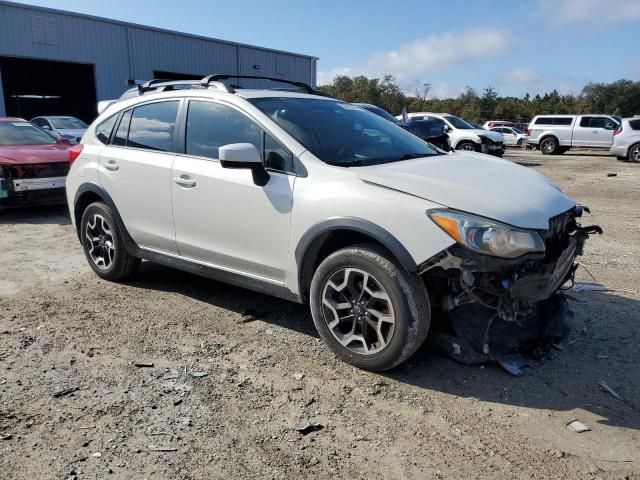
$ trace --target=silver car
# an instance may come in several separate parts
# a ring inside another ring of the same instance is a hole
[[[624,118],[619,127],[614,131],[613,142],[610,153],[617,156],[618,160],[622,160],[640,162],[640,117]]]
[[[65,138],[73,143],[79,143],[88,126],[84,121],[72,116],[40,116],[32,119],[30,122],[45,130],[57,138]]]
[[[524,148],[527,143],[527,135],[522,132],[516,128],[512,127],[504,126],[490,128],[489,130],[497,132],[503,135],[504,141],[505,146],[516,146],[522,148]]]

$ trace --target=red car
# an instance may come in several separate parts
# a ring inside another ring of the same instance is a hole
[[[0,208],[29,204],[53,204],[65,202],[65,182],[72,158],[71,144],[65,139],[58,140],[24,119],[0,117]]]

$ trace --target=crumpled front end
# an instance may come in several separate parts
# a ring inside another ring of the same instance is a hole
[[[65,186],[66,176],[69,170],[69,162],[57,162],[53,163],[0,165],[0,209],[10,207],[35,204],[61,204],[65,202]]]
[[[578,206],[550,220],[550,229],[539,232],[545,244],[545,252],[527,254],[515,259],[500,258],[481,254],[457,244],[419,266],[418,270],[426,284],[431,296],[433,311],[433,341],[453,358],[464,363],[478,363],[495,360],[512,373],[518,373],[521,366],[534,363],[545,355],[553,345],[561,341],[569,330],[564,319],[571,314],[560,287],[572,280],[577,266],[576,257],[582,254],[585,242],[590,234],[603,232],[598,226],[582,227],[577,221],[584,209]]]

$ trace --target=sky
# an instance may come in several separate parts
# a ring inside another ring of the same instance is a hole
[[[105,17],[184,32],[311,55],[318,57],[318,84],[328,83],[337,74],[378,76],[393,74],[404,91],[410,92],[423,83],[432,84],[431,96],[439,98],[456,97],[467,85],[479,90],[492,85],[501,96],[543,93],[556,89],[562,94],[578,93],[586,82],[609,82],[624,78],[640,81],[640,0],[475,0],[462,1],[454,0],[367,0],[295,0],[243,0],[239,2],[194,0],[169,1],[165,0],[32,0],[20,2]]]

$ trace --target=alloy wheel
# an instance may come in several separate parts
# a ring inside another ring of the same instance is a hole
[[[545,140],[542,142],[542,146],[541,148],[544,153],[550,154],[554,152],[555,148],[555,142],[552,140]]]
[[[113,234],[109,225],[103,216],[99,214],[93,214],[86,224],[85,231],[85,241],[88,255],[99,270],[107,270],[112,266],[115,256],[115,243],[113,238]]]
[[[629,159],[635,162],[640,162],[640,145],[638,145],[633,148],[632,149],[629,154]]]
[[[467,151],[474,151],[476,150],[475,146],[471,143],[464,143],[460,148],[460,150]]]
[[[395,317],[392,302],[387,292],[378,280],[368,272],[357,268],[344,268],[333,273],[325,283],[322,290],[322,307],[324,319],[332,335],[342,346],[355,353],[362,355],[370,355],[380,352],[386,347],[393,337],[395,325]]]

